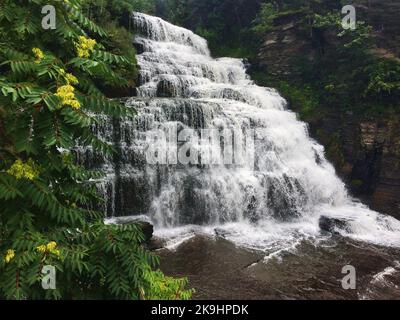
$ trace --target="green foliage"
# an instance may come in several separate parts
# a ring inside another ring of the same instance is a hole
[[[194,291],[193,289],[185,290],[186,285],[187,286],[188,282],[186,278],[177,279],[170,277],[165,277],[161,271],[153,271],[148,268],[148,272],[145,273],[144,277],[147,282],[147,286],[142,288],[141,293],[143,298],[149,300],[189,300],[191,297]]]
[[[319,97],[315,95],[315,93],[310,86],[298,87],[285,81],[281,81],[277,86],[283,96],[287,98],[292,106],[294,110],[298,110],[300,115],[301,119],[305,120],[309,120],[314,114],[318,107],[319,103]]]
[[[296,25],[297,35],[302,41],[306,41],[313,45],[315,52],[304,52],[304,56],[300,55],[292,59],[292,71],[295,76],[291,78],[281,75],[277,77],[271,76],[270,82],[278,83],[279,88],[295,105],[303,102],[304,107],[297,107],[303,119],[313,117],[318,105],[330,106],[344,110],[351,110],[364,113],[374,113],[391,112],[396,106],[399,96],[399,61],[376,55],[372,27],[358,19],[355,30],[344,30],[342,26],[342,18],[337,1],[300,1],[269,1],[265,2],[252,30],[261,36],[268,34],[278,19],[278,28],[287,21],[294,21]],[[312,60],[308,57],[311,53],[315,55]],[[281,86],[281,81],[286,84]],[[300,92],[295,87],[304,92]]]
[[[348,108],[352,109],[356,105],[362,104],[369,105],[369,109],[376,109],[376,105],[386,104],[389,110],[399,95],[399,83],[400,75],[399,62],[393,59],[381,58],[376,56],[373,51],[374,45],[372,35],[371,37],[372,28],[362,21],[357,21],[356,30],[344,30],[341,26],[341,16],[337,13],[330,12],[325,15],[315,15],[313,27],[326,32],[334,32],[337,36],[337,42],[335,47],[329,47],[327,52],[316,61],[316,63],[311,67],[315,70],[321,69],[326,70],[329,75],[318,73],[318,77],[324,85],[324,89],[327,94],[324,101],[330,104],[336,103],[339,101]],[[323,89],[317,85],[313,84],[317,91]],[[332,63],[334,61],[338,63]]]
[[[233,56],[250,57],[255,56],[256,52],[255,47],[258,42],[254,34],[250,31],[252,23],[260,8],[262,0],[204,0],[200,1],[192,0],[158,0],[156,4],[156,14],[173,23],[197,32],[208,40],[210,49],[213,55],[218,56]]]
[[[374,94],[395,94],[399,95],[400,91],[400,61],[383,59],[373,65],[367,66],[366,70],[369,74],[370,81],[369,82],[365,94],[373,93]]]
[[[364,56],[368,53],[366,51],[372,47],[371,36],[372,28],[363,21],[357,21],[355,30],[349,29],[343,29],[342,24],[342,16],[337,12],[329,12],[324,15],[314,14],[313,19],[313,28],[314,28],[326,31],[334,31],[339,39],[337,50],[341,52],[347,51],[347,53],[352,55],[359,54]]]
[[[138,225],[116,226],[104,225],[102,213],[89,209],[97,202],[101,202],[93,182],[104,176],[102,172],[87,170],[75,162],[75,151],[78,146],[91,148],[95,152],[112,155],[113,149],[91,133],[91,127],[100,121],[99,114],[117,117],[130,117],[135,115],[133,110],[107,98],[104,89],[98,83],[114,86],[127,85],[123,70],[130,70],[134,63],[123,51],[113,45],[106,29],[98,25],[83,14],[80,0],[61,1],[39,0],[4,0],[0,5],[0,188],[0,299],[133,299],[158,297],[169,298],[190,298],[191,290],[185,290],[186,280],[166,278],[157,268],[158,258],[142,248],[143,234]],[[57,30],[41,30],[41,7],[48,4],[55,5],[57,17]],[[42,269],[43,265],[53,265],[57,271],[57,286],[55,290],[45,290],[41,289]],[[85,47],[77,45],[83,43],[89,44]]]
[[[92,19],[97,20],[101,19],[109,21],[114,17],[114,19],[122,17],[126,14],[130,15],[131,11],[135,11],[149,13],[154,13],[155,9],[155,0],[85,0],[82,1],[83,7],[84,12]]]
[[[264,86],[273,87],[277,89],[280,93],[280,94],[286,98],[289,104],[291,109],[299,113],[300,118],[303,120],[310,120],[315,117],[318,107],[320,103],[320,96],[310,86],[293,83],[284,80],[276,79],[264,72],[253,72],[252,77],[257,84]]]
[[[131,63],[119,66],[118,71],[122,77],[121,80],[126,85],[125,90],[116,89],[121,83],[117,85],[101,82],[97,82],[98,86],[104,88],[105,84],[109,87],[106,91],[115,96],[116,93],[123,92],[119,95],[128,95],[136,85],[136,81],[138,74],[136,63],[136,53],[132,43],[129,39],[133,39],[134,35],[132,30],[131,21],[131,15],[133,11],[137,11],[151,13],[155,12],[155,1],[151,0],[90,0],[86,0],[82,2],[82,11],[99,26],[106,30],[108,37],[103,39],[103,43],[108,50],[113,54],[126,57]],[[116,61],[109,61],[110,63]]]
[[[252,31],[259,35],[263,36],[264,35],[268,32],[272,30],[273,26],[273,21],[277,14],[277,11],[273,3],[263,3],[261,9],[261,10],[256,19],[253,21],[254,25],[252,29]]]
[[[178,25],[185,25],[187,20],[188,20],[192,10],[195,10],[195,8],[188,6],[190,5],[188,0],[157,0],[158,12],[156,12],[172,23]],[[196,28],[202,27],[197,25]]]

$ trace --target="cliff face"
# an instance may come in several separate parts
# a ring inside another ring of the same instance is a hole
[[[342,114],[337,114],[331,109],[326,109],[324,117],[319,120],[309,123],[311,132],[326,148],[328,158],[334,163],[339,175],[345,180],[352,194],[360,198],[374,209],[400,218],[400,116],[395,116],[388,118],[384,117],[379,119],[356,115],[350,112]]]
[[[310,61],[314,59],[317,53],[313,47],[312,35],[302,28],[302,21],[305,16],[301,13],[295,13],[279,17],[281,18],[275,20],[276,27],[270,32],[266,36],[259,52],[258,57],[258,65],[263,68],[270,74],[274,76],[292,76],[295,71],[294,65],[296,64],[298,58],[302,57]]]
[[[397,0],[364,0],[362,1],[358,0],[352,2],[355,2],[358,9],[360,18],[366,20],[374,29],[375,41],[378,47],[390,57],[396,56],[400,57],[400,25],[399,21],[400,7],[400,2]]]
[[[311,133],[316,139],[326,147],[326,152],[329,160],[333,162],[339,174],[346,181],[351,193],[378,211],[392,215],[400,219],[400,115],[399,110],[389,115],[371,116],[355,110],[362,110],[362,105],[354,106],[354,111],[344,111],[338,106],[319,105],[318,110],[318,116],[307,119]],[[329,46],[335,46],[336,37],[329,34],[320,35],[318,31],[304,25],[304,15],[300,12],[281,16],[275,20],[275,27],[266,37],[259,51],[257,63],[260,69],[271,77],[283,78],[293,82],[301,83],[303,79],[297,73],[299,61],[313,61],[325,50],[329,50]],[[364,20],[373,27],[373,37],[375,45],[374,54],[390,59],[398,59],[400,51],[399,43],[400,27],[398,20],[400,12],[400,2],[393,0],[380,1],[376,0],[368,1],[354,1],[356,5],[358,18]],[[291,104],[292,108],[296,111],[299,106]]]

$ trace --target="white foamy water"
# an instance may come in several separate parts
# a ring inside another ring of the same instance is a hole
[[[123,178],[131,181],[124,186],[126,195],[122,207],[127,208],[129,195],[140,194],[133,212],[116,212],[120,214],[147,214],[156,226],[156,234],[170,239],[169,247],[174,248],[197,233],[218,234],[238,244],[270,253],[279,250],[292,250],[303,239],[318,241],[328,236],[319,229],[320,215],[347,220],[346,227],[337,229],[338,234],[358,240],[390,246],[400,246],[400,222],[370,210],[349,197],[344,184],[337,176],[333,167],[324,157],[324,148],[309,136],[306,124],[298,120],[296,114],[286,109],[286,102],[275,89],[256,86],[248,76],[242,60],[229,58],[213,59],[210,55],[206,41],[190,31],[173,25],[158,18],[135,12],[133,20],[138,33],[135,42],[142,50],[137,58],[140,69],[141,84],[138,90],[138,96],[129,100],[127,104],[138,109],[138,116],[133,120],[121,121],[119,132],[121,138],[122,160],[119,169]],[[246,161],[243,166],[192,166],[148,165],[143,152],[149,147],[145,138],[150,131],[162,130],[166,132],[175,125],[181,128],[230,130],[243,131],[254,128],[256,134],[254,160],[246,154],[239,155]]]

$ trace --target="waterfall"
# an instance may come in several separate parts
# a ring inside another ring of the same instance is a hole
[[[118,146],[120,153],[118,159],[102,159],[87,150],[80,155],[91,163],[95,162],[108,173],[100,188],[107,202],[105,209],[109,215],[148,215],[158,229],[166,234],[175,233],[187,234],[199,229],[216,231],[239,243],[266,248],[278,243],[293,245],[300,239],[320,236],[318,221],[321,215],[347,220],[347,226],[337,231],[356,239],[392,245],[400,244],[400,222],[372,211],[349,196],[343,182],[338,178],[332,165],[325,159],[323,147],[310,138],[306,124],[298,120],[297,115],[286,108],[286,102],[276,90],[255,85],[246,73],[246,69],[242,60],[230,58],[212,59],[206,40],[183,28],[175,26],[159,18],[134,12],[133,20],[137,35],[134,40],[139,52],[137,58],[140,69],[140,85],[135,96],[125,103],[139,112],[135,119],[108,120],[102,127],[93,129],[101,138]],[[208,130],[221,133],[232,132],[235,138],[223,137],[222,147],[215,146],[215,142],[203,138],[201,146],[198,137],[184,140],[191,149],[200,152],[205,148],[220,157],[224,157],[228,140],[243,146],[233,157],[240,164],[217,164],[203,163],[200,156],[188,163],[149,163],[147,156],[150,148],[166,154],[174,153],[184,141],[178,141],[175,135],[188,129],[195,131]],[[161,132],[172,139],[149,141],[148,137]],[[253,141],[246,133],[253,132]]]

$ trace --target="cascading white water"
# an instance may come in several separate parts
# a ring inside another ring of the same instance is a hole
[[[293,246],[303,238],[318,238],[320,232],[318,221],[321,215],[345,219],[348,225],[337,232],[357,239],[391,245],[400,245],[400,222],[372,211],[349,197],[343,183],[336,175],[333,166],[325,160],[323,147],[309,137],[306,124],[298,120],[295,114],[285,108],[286,102],[275,90],[256,86],[247,75],[242,60],[229,58],[212,59],[206,41],[190,31],[173,25],[158,18],[135,12],[133,18],[138,35],[134,40],[141,52],[137,58],[140,69],[140,85],[137,97],[130,99],[126,105],[136,107],[138,114],[135,119],[121,121],[118,128],[121,153],[119,171],[121,188],[119,196],[121,202],[119,214],[147,214],[165,236],[190,234],[200,229],[192,225],[202,225],[202,232],[217,230],[227,238],[242,244],[264,249]],[[150,147],[146,139],[150,132],[160,130],[167,132],[173,127],[201,129],[230,129],[240,133],[247,129],[255,129],[254,163],[243,153],[244,165],[238,166],[223,165],[213,166],[185,165],[153,165],[146,162],[145,151]],[[107,131],[104,137],[114,135]]]

